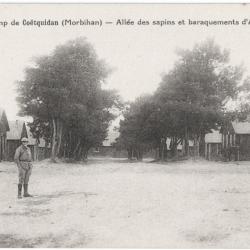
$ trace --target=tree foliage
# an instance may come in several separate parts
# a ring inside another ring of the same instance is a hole
[[[151,110],[147,113],[142,107],[133,117],[134,121],[143,115],[144,119],[138,129],[143,136],[138,138],[144,143],[146,137],[158,148],[165,143],[167,138],[171,139],[170,147],[173,155],[176,154],[178,144],[182,143],[185,147],[185,152],[188,156],[189,140],[193,140],[195,155],[202,153],[205,134],[221,125],[224,118],[225,108],[225,104],[230,100],[236,98],[239,91],[239,84],[242,78],[243,70],[241,66],[234,67],[229,64],[229,51],[223,50],[211,40],[206,41],[195,45],[192,50],[179,50],[178,53],[179,58],[172,70],[163,76],[158,88],[151,98],[151,102],[144,102],[143,107],[149,105]],[[123,138],[124,130],[128,132],[132,128],[136,130],[137,123],[130,120],[128,114],[121,126],[121,138]],[[133,107],[137,102],[131,106],[129,113],[133,115]],[[125,122],[130,124],[125,126]]]
[[[49,138],[52,145],[52,158],[54,159],[59,156],[64,156],[72,158],[79,158],[87,155],[88,150],[93,146],[100,145],[107,135],[107,130],[109,123],[114,117],[111,110],[119,105],[119,98],[115,91],[102,90],[102,85],[110,72],[104,62],[99,60],[92,46],[84,38],[80,38],[73,41],[70,41],[63,45],[58,46],[51,55],[36,58],[34,67],[30,67],[26,69],[25,80],[18,82],[18,101],[20,105],[20,114],[34,117],[31,126],[36,127],[36,131],[41,137]],[[42,128],[47,127],[47,129]]]

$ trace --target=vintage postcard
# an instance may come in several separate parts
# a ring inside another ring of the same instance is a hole
[[[116,3],[28,4],[0,4],[0,191],[0,247],[5,248],[222,248],[249,248],[250,220],[250,39],[250,4],[218,4]]]

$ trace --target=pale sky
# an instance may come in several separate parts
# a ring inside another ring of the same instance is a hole
[[[57,45],[79,37],[85,37],[94,47],[99,57],[105,60],[110,67],[114,70],[107,80],[106,88],[116,88],[124,100],[132,100],[144,93],[153,93],[160,81],[162,73],[169,71],[176,59],[175,48],[192,48],[195,43],[203,41],[207,38],[214,38],[215,42],[223,48],[228,48],[231,52],[231,63],[235,65],[243,62],[248,71],[250,67],[250,25],[241,25],[241,21],[250,17],[250,6],[241,4],[117,4],[45,4],[41,5],[29,4],[13,4],[5,5],[1,4],[0,9],[0,60],[1,64],[0,71],[0,107],[5,109],[9,120],[17,119],[16,115],[18,108],[16,102],[15,81],[23,79],[25,67],[31,64],[32,57],[49,54]],[[6,21],[10,22],[14,19],[21,21],[25,19],[44,20],[44,19],[59,20],[68,19],[76,20],[83,19],[109,21],[115,24],[104,24],[100,27],[96,26],[43,26],[39,28],[35,26],[3,27],[1,22]],[[198,25],[168,25],[160,26],[151,24],[155,20],[171,20],[177,22],[183,18],[187,24],[188,19],[195,20],[222,20],[227,21],[235,19],[239,21],[240,25],[214,25],[209,27]],[[115,25],[117,19],[125,19],[137,21],[141,19],[151,21],[149,25],[144,26],[132,25]]]

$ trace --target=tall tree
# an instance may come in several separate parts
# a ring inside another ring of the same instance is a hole
[[[120,125],[119,130],[120,134],[115,144],[116,147],[126,149],[128,152],[128,158],[132,159],[134,157],[141,161],[143,157],[143,153],[150,149],[152,143],[151,139],[154,139],[148,133],[149,130],[146,128],[146,124],[148,124],[148,120],[154,108],[152,104],[152,96],[140,96],[132,103],[127,108],[123,113],[124,119],[120,121]]]
[[[229,52],[221,49],[212,39],[199,44],[196,44],[192,50],[183,50],[179,51],[179,58],[172,71],[165,75],[156,93],[156,98],[165,111],[174,110],[174,117],[178,130],[178,137],[183,138],[188,150],[188,139],[193,139],[195,144],[195,153],[199,156],[199,146],[204,140],[205,133],[209,132],[212,128],[216,128],[220,124],[221,118],[226,102],[237,95],[238,90],[238,86],[242,78],[242,67],[234,67],[229,65]]]
[[[70,41],[63,45],[57,46],[51,55],[36,58],[34,67],[30,67],[26,69],[25,81],[18,81],[18,100],[20,107],[20,114],[25,115],[32,116],[36,122],[49,124],[51,133],[52,153],[52,160],[61,154],[62,148],[67,146],[67,150],[74,147],[73,152],[79,151],[88,141],[88,147],[94,144],[99,143],[104,139],[109,121],[113,118],[111,110],[114,105],[118,102],[118,95],[113,92],[102,89],[102,84],[110,71],[104,62],[99,60],[92,46],[87,42],[85,38],[80,38],[73,41]],[[63,138],[70,138],[71,143],[63,141]],[[91,133],[88,129],[92,128]]]

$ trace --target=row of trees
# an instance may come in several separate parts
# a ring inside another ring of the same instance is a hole
[[[246,100],[240,109],[245,113],[249,113],[250,86],[248,78],[242,85],[243,69],[240,65],[236,67],[229,64],[229,52],[222,49],[211,40],[196,44],[192,50],[178,50],[179,59],[169,73],[163,75],[162,80],[154,94],[142,96],[125,108],[119,129],[120,135],[115,144],[118,149],[127,149],[129,158],[135,157],[142,159],[143,153],[151,149],[158,149],[159,157],[163,159],[167,156],[166,139],[171,138],[170,151],[172,156],[176,155],[177,147],[181,142],[184,146],[183,150],[185,155],[189,156],[189,140],[193,139],[195,155],[203,154],[203,148],[205,134],[219,127],[225,119],[233,119],[238,114],[226,112],[226,104],[231,100],[237,98],[239,93],[245,93],[240,97]],[[110,121],[115,118],[113,110],[124,107],[117,93],[113,90],[104,90],[102,86],[110,72],[104,61],[99,60],[92,46],[83,37],[57,47],[50,55],[36,58],[32,67],[27,68],[24,80],[18,82],[18,95],[17,100],[20,106],[20,115],[33,117],[33,122],[29,124],[35,139],[43,138],[52,145],[52,159],[54,160],[58,157],[65,157],[77,159],[86,158],[90,148],[100,146],[106,137]]]
[[[194,140],[194,156],[204,155],[204,142],[205,134],[212,131],[210,129],[217,129],[227,119],[235,117],[235,113],[227,113],[226,106],[227,103],[237,98],[238,94],[249,89],[248,79],[242,85],[243,71],[242,66],[231,66],[229,63],[229,51],[223,50],[210,39],[200,44],[196,44],[192,50],[182,50],[178,51],[179,58],[171,71],[163,76],[160,85],[153,95],[140,97],[127,108],[123,113],[124,118],[120,123],[120,135],[115,144],[117,148],[123,148],[127,150],[130,158],[134,155],[137,159],[141,159],[144,152],[150,149],[158,149],[159,157],[163,159],[167,156],[166,142],[167,138],[171,138],[170,147],[170,151],[172,156],[176,155],[178,144],[183,143],[183,147],[184,155],[189,156],[189,140]],[[250,110],[249,105],[245,103],[244,110]]]
[[[39,57],[35,59],[34,66],[26,69],[25,79],[18,82],[18,95],[17,100],[20,106],[20,115],[33,117],[33,122],[29,124],[33,134],[38,140],[43,137],[46,141],[52,145],[52,159],[54,160],[58,157],[65,157],[77,159],[86,158],[88,152],[91,147],[99,146],[106,137],[110,121],[114,118],[113,110],[120,107],[120,99],[116,92],[112,90],[104,90],[102,86],[110,71],[104,62],[99,60],[92,46],[84,39],[84,38],[80,38],[57,47],[51,55]]]

